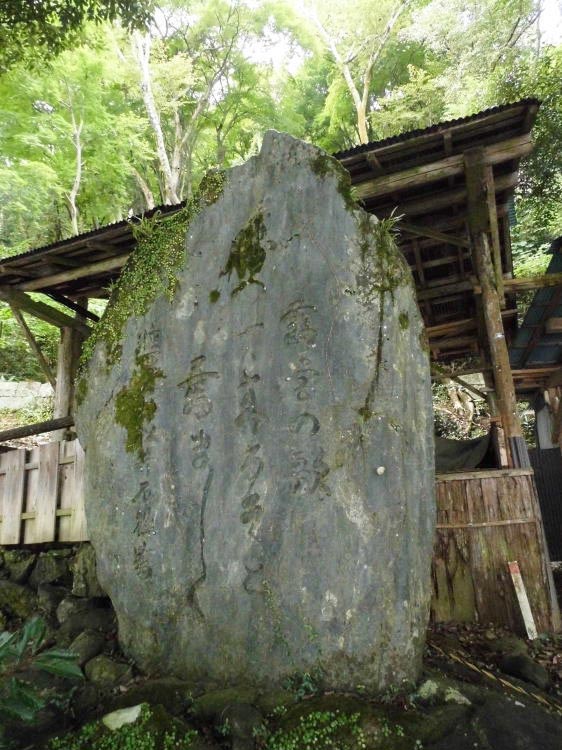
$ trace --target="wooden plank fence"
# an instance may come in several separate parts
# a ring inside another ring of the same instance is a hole
[[[437,529],[432,571],[433,583],[432,616],[434,621],[462,621],[501,624],[525,633],[507,562],[517,560],[539,632],[557,630],[560,624],[559,613],[545,543],[541,517],[532,469],[491,470],[437,476],[436,490],[437,508]]]
[[[54,542],[79,542],[88,540],[84,507],[83,476],[84,454],[78,440],[46,443],[28,450],[24,449],[11,450],[0,454],[0,545],[15,545]]]

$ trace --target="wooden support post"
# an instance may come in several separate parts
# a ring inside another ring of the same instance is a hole
[[[491,371],[489,370],[483,373],[485,383],[488,389],[487,397],[487,401],[491,419],[491,436],[498,467],[502,469],[509,469],[509,462],[508,453],[503,426],[497,421],[500,420],[499,413],[497,396],[494,390],[494,379]]]
[[[57,372],[54,411],[54,419],[68,417],[72,415],[74,395],[74,380],[76,375],[83,339],[79,331],[75,328],[61,328],[61,337],[58,350]],[[55,440],[62,440],[65,436],[65,429],[55,433]],[[87,299],[80,298],[77,303],[87,309]],[[79,321],[84,319],[77,315]]]
[[[496,278],[489,239],[490,221],[487,191],[486,163],[483,148],[468,150],[464,156],[468,206],[468,218],[474,263],[482,293],[482,305],[498,403],[499,410],[511,456],[511,466],[516,467],[529,467],[530,462],[526,445],[518,418],[515,391],[502,319],[500,299],[496,285]]]
[[[495,192],[493,169],[491,165],[487,165],[484,170],[486,183],[485,187],[488,206],[490,232],[492,244],[492,253],[495,275],[496,286],[501,308],[505,308],[506,304],[504,289],[503,274],[500,241]]]
[[[55,380],[48,363],[43,354],[39,345],[28,326],[19,310],[15,307],[11,305],[12,314],[22,329],[31,349],[36,356],[43,372],[55,391],[56,385]]]

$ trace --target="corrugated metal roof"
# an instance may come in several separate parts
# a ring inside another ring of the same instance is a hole
[[[23,253],[3,258],[1,262],[15,261],[21,259],[46,252],[55,248],[63,248],[74,243],[90,239],[99,239],[100,235],[106,230],[112,229],[125,228],[137,219],[150,218],[159,212],[162,214],[172,213],[176,212],[185,206],[185,201],[181,203],[169,205],[165,204],[157,206],[140,214],[136,214],[123,220],[103,225],[104,226],[88,231],[32,249]]]
[[[487,116],[523,106],[533,105],[540,106],[540,101],[535,98],[526,98],[519,101],[496,106],[464,117],[438,123],[423,129],[417,129],[398,134],[379,141],[375,141],[332,154],[334,157],[340,160],[363,153],[372,151],[395,143],[401,143],[422,136],[442,131],[452,127],[468,123]]]

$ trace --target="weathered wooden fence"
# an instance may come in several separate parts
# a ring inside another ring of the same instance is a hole
[[[436,485],[437,507],[437,529],[432,571],[433,584],[432,617],[435,621],[472,621],[499,623],[523,632],[523,625],[508,568],[508,562],[518,560],[538,631],[548,631],[559,628],[559,616],[544,546],[542,524],[532,469],[514,469],[438,475]],[[29,450],[14,450],[0,454],[0,545],[22,545],[50,542],[76,542],[88,540],[84,508],[83,475],[84,453],[77,440],[47,443]]]
[[[75,542],[88,540],[84,510],[83,471],[84,452],[77,440],[46,443],[28,450],[23,449],[11,450],[0,454],[0,545],[15,545],[51,542]]]
[[[436,484],[437,506],[437,531],[432,573],[433,577],[432,617],[436,621],[472,621],[503,624],[524,633],[523,625],[508,568],[508,561],[518,561],[539,633],[559,628],[559,615],[547,558],[545,554],[544,535],[532,469],[513,469],[438,475]]]

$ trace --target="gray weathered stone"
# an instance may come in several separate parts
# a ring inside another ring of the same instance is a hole
[[[96,605],[94,601],[74,596],[67,596],[61,600],[56,609],[56,614],[58,622],[62,625],[67,620],[76,614],[95,609]]]
[[[69,647],[69,651],[76,655],[78,664],[82,667],[87,662],[99,654],[103,649],[106,641],[102,633],[94,630],[86,630],[79,634],[72,642]]]
[[[37,598],[33,591],[25,586],[9,581],[2,580],[0,583],[0,609],[16,618],[25,619],[31,616],[35,610],[37,605]]]
[[[339,689],[360,686],[375,690],[418,677],[430,595],[429,575],[434,521],[433,442],[429,366],[410,272],[383,225],[353,205],[340,166],[317,149],[282,134],[267,133],[260,155],[227,173],[223,194],[193,221],[187,233],[187,260],[178,273],[174,299],[162,295],[148,306],[147,314],[127,320],[120,362],[107,361],[103,343],[97,345],[88,374],[89,388],[77,411],[77,427],[86,452],[86,500],[89,531],[98,556],[98,578],[116,608],[122,645],[146,670],[163,670],[208,684],[280,684],[288,673],[320,671],[326,683]]]
[[[132,678],[132,669],[130,665],[126,663],[113,661],[110,657],[102,654],[95,657],[86,664],[84,670],[87,677],[92,683],[101,687],[111,687],[115,685],[128,683]]]
[[[72,592],[74,595],[82,597],[104,597],[105,593],[99,584],[96,573],[96,560],[94,548],[89,544],[84,544],[79,549],[71,565],[71,569],[73,577]]]
[[[57,581],[67,576],[69,571],[67,560],[57,555],[50,552],[46,552],[39,555],[39,556],[29,580],[30,585],[37,588],[42,584],[49,584]]]
[[[35,563],[36,555],[28,550],[7,550],[4,554],[4,564],[9,573],[10,580],[16,583],[24,583],[28,578]]]
[[[56,634],[57,644],[67,647],[79,634],[85,630],[93,630],[105,633],[113,632],[116,628],[115,616],[112,609],[99,607],[86,609],[69,614],[61,625]]]

